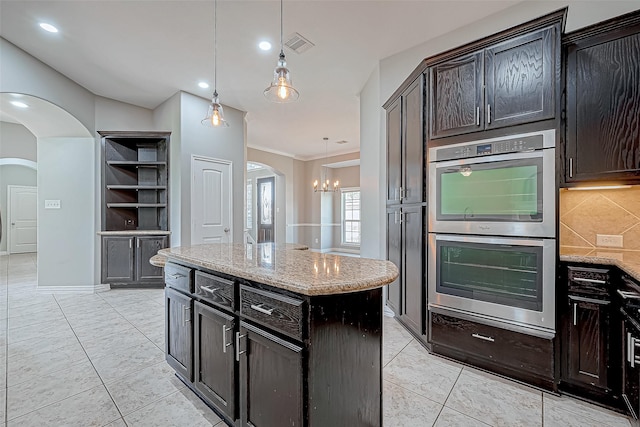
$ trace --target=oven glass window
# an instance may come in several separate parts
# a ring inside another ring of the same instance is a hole
[[[438,191],[437,220],[484,221],[542,222],[542,158],[530,159],[472,164],[438,169]]]
[[[445,241],[437,241],[438,256],[437,265],[437,292],[482,301],[537,311],[542,311],[542,247],[530,246],[517,246]]]

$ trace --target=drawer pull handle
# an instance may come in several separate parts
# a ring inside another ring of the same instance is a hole
[[[236,332],[236,361],[240,362],[240,355],[246,352],[246,350],[240,351],[240,339],[247,336],[246,335],[246,334],[241,335],[239,332]]]
[[[263,304],[256,305],[252,304],[250,306],[252,309],[260,312],[267,315],[272,315],[274,308],[266,309],[263,306]]]
[[[177,279],[182,278],[187,276],[183,275],[177,273],[175,274],[169,274],[168,276],[174,279]]]
[[[619,289],[618,288],[617,293],[624,299],[640,299],[640,294],[633,292],[627,291],[623,291]]]
[[[603,285],[606,284],[606,281],[597,279],[581,278],[572,278],[571,280],[579,282],[584,282],[588,283],[601,284]]]
[[[222,288],[213,288],[206,286],[200,286],[200,288],[211,293],[213,293],[221,289]]]
[[[233,329],[231,328],[227,328],[226,324],[222,326],[223,336],[223,353],[226,353],[227,349],[231,344],[231,342],[227,343],[226,333],[231,330]]]
[[[475,333],[474,334],[473,332],[472,337],[486,341],[490,342],[494,342],[495,340],[494,338],[485,336]]]

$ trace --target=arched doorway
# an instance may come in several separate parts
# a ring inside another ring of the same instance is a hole
[[[37,259],[38,279],[38,289],[51,292],[76,291],[93,291],[98,281],[96,256],[98,241],[96,234],[97,215],[96,178],[96,143],[90,131],[77,119],[65,110],[46,100],[29,95],[3,92],[0,96],[0,120],[13,122],[23,126],[36,137],[37,153],[37,208],[38,224],[37,235],[38,255]],[[5,145],[11,142],[3,141]]]

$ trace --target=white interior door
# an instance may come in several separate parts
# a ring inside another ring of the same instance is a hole
[[[37,251],[37,188],[24,186],[8,186],[8,230],[9,237],[8,244],[8,249],[9,253],[24,253]]]
[[[197,156],[192,156],[192,180],[191,203],[191,214],[192,218],[191,239],[191,244],[208,243],[233,243],[232,228],[232,163],[227,161]]]

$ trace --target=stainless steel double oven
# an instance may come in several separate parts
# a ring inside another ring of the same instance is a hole
[[[479,320],[502,327],[544,337],[555,335],[555,265],[556,255],[555,130],[543,131],[433,148],[429,149],[428,285],[429,307],[431,311],[448,313]]]

